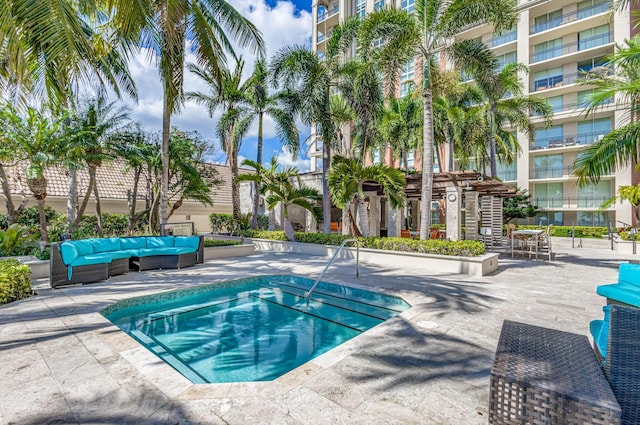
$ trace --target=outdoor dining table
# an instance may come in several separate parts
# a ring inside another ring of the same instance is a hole
[[[544,230],[540,229],[535,230],[529,229],[524,230],[516,230],[511,232],[511,253],[512,259],[515,252],[528,253],[530,257],[533,252],[535,254],[535,258],[537,258],[538,243],[540,235],[544,234]],[[522,245],[516,247],[517,241],[522,242]]]

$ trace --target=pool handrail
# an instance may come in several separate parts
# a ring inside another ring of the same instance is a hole
[[[359,278],[359,243],[358,239],[345,239],[338,248],[334,254],[331,258],[327,263],[322,271],[319,275],[309,291],[306,293],[305,298],[308,305],[310,298],[311,294],[318,284],[320,280],[331,264],[347,243],[351,242],[355,242],[356,250],[356,278]]]

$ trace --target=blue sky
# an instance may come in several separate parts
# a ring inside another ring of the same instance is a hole
[[[267,45],[267,54],[269,58],[284,46],[291,45],[310,45],[311,31],[311,0],[226,0],[259,28]],[[162,90],[155,60],[149,61],[148,52],[144,52],[130,61],[130,68],[139,90],[139,100],[137,104],[127,101],[132,117],[143,125],[147,130],[160,131],[162,120]],[[224,162],[225,158],[215,137],[214,131],[220,111],[212,119],[203,107],[187,102],[180,113],[172,116],[172,125],[183,130],[197,131],[206,139],[218,146],[214,162]],[[283,150],[276,134],[273,122],[266,120],[264,129],[265,135],[263,154],[264,161],[268,162],[272,156],[277,156],[280,164],[296,166],[302,171],[309,171],[309,160],[303,155],[295,161],[290,153]],[[257,126],[253,127],[242,143],[240,151],[241,159],[245,158],[256,159],[257,133]],[[194,77],[185,71],[185,91],[198,91],[207,89]],[[253,55],[248,51],[236,51],[245,58],[245,74],[250,74],[253,68]],[[309,136],[309,128],[300,124],[299,129],[301,142]],[[188,54],[187,61],[194,61],[194,57]]]

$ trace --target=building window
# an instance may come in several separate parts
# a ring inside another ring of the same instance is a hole
[[[538,179],[559,178],[563,177],[563,154],[554,154],[552,155],[541,155],[533,157],[533,162],[532,179]]]
[[[380,152],[379,150],[375,150],[373,153],[373,157],[372,160],[373,164],[380,164],[381,160],[380,161],[381,157]]]
[[[578,200],[578,208],[599,208],[602,203],[611,198],[611,183],[607,179],[594,184],[590,184],[583,186],[578,186],[577,190]]]
[[[596,47],[602,45],[610,43],[610,36],[609,25],[605,24],[594,28],[582,31],[578,33],[578,50],[584,50]]]
[[[556,39],[537,44],[534,47],[534,62],[538,62],[560,56],[562,55],[562,37]]]
[[[587,0],[578,3],[577,8],[577,19],[583,19],[596,14],[602,13],[609,10],[611,6],[611,2],[607,1],[602,2],[601,0]]]
[[[536,128],[533,146],[532,149],[543,149],[553,147],[559,147],[563,145],[563,125],[555,125],[547,128]]]
[[[385,5],[385,1],[383,0],[375,0],[374,5],[374,10],[377,11],[383,9]]]
[[[402,66],[401,70],[400,79],[401,84],[400,87],[401,92],[400,95],[402,97],[406,96],[410,92],[414,85],[415,69],[415,65],[413,57],[406,64]]]
[[[560,95],[559,96],[555,96],[547,98],[548,103],[550,104],[553,109],[554,114],[555,113],[560,112],[562,111],[564,107],[563,102],[563,97],[564,96]]]
[[[364,18],[366,14],[366,0],[356,0],[356,15],[361,18]]]
[[[407,151],[407,164],[408,168],[414,168],[415,160],[415,152],[414,150],[411,150]]]
[[[499,71],[503,69],[508,64],[516,62],[517,56],[516,58],[516,53],[514,50],[513,52],[505,53],[506,54],[496,56],[497,63],[496,70]]]
[[[610,220],[609,216],[609,212],[583,211],[577,211],[577,226],[594,226],[605,227],[609,224]]]
[[[500,180],[505,181],[513,181],[517,180],[517,164],[515,161],[510,164],[508,164],[498,161],[496,164],[497,176]]]
[[[494,33],[492,43],[492,47],[494,47],[508,43],[517,39],[517,34],[516,27],[515,27],[502,33],[498,34]]]
[[[600,56],[602,57],[593,58],[581,61],[578,62],[578,71],[580,74],[590,72],[594,68],[602,67],[607,66],[608,62],[605,56]]]
[[[538,183],[534,185],[534,204],[543,209],[554,208],[561,208],[563,205],[563,184],[559,182],[557,183]]]
[[[610,118],[604,118],[600,119],[597,119],[578,122],[578,131],[577,144],[592,144],[597,141],[602,139],[607,134],[611,131],[611,122]]]
[[[556,68],[550,69],[536,72],[534,75],[534,91],[546,90],[550,88],[562,86],[563,82],[563,67],[558,67]]]
[[[401,5],[401,9],[405,10],[409,13],[412,13],[415,9],[415,0],[402,0]]]
[[[577,108],[588,108],[592,101],[592,95],[594,91],[593,89],[587,89],[589,90],[584,90],[577,93]],[[612,97],[611,99],[604,100],[598,103],[598,106],[606,106],[612,101]]]
[[[562,9],[559,9],[552,12],[539,16],[534,19],[534,24],[533,33],[537,33],[543,31],[556,27],[562,24]]]

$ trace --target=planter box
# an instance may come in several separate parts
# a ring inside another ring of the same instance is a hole
[[[617,253],[633,255],[633,241],[624,241],[615,239],[614,242],[614,248]],[[640,255],[640,239],[636,243],[636,253]]]
[[[32,280],[45,278],[49,278],[50,274],[50,269],[49,260],[39,260],[38,258],[31,256],[16,256],[12,257],[0,257],[0,259],[16,259],[21,263],[29,266],[31,270],[31,275],[30,279]]]
[[[483,276],[498,270],[498,253],[491,253],[476,257],[465,257],[378,250],[360,248],[360,261],[366,263],[385,266],[400,267],[409,270],[417,264],[437,272],[442,272],[464,274],[476,276]],[[257,250],[281,252],[323,256],[332,256],[338,247],[325,245],[255,239],[251,239]],[[341,253],[341,257],[356,259],[356,248],[345,247]]]
[[[214,247],[204,247],[204,260],[218,259],[222,258],[242,256],[246,256],[251,255],[255,253],[255,244],[244,244],[240,245],[234,245]]]

